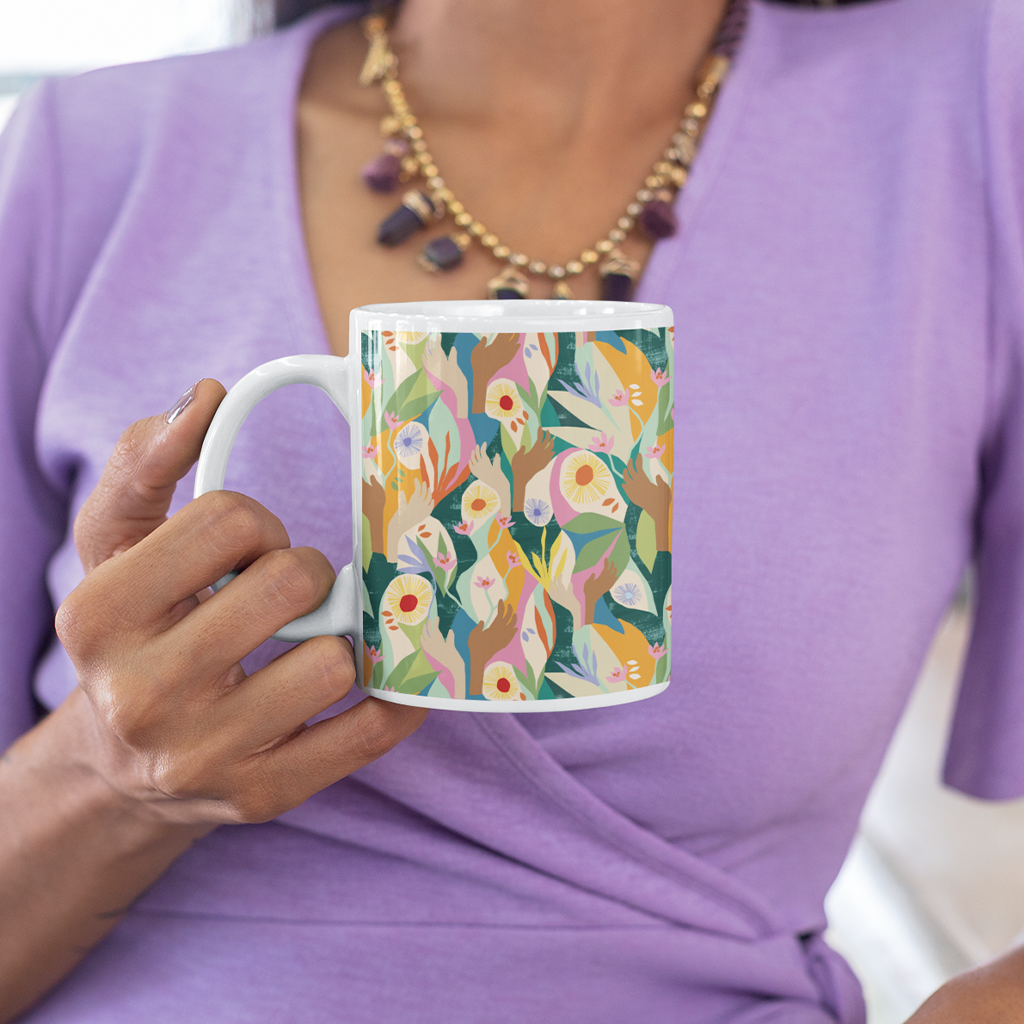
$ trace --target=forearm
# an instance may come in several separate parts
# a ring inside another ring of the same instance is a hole
[[[952,979],[931,996],[906,1024],[1003,1024],[1007,1022],[1024,1020],[1024,949],[1017,949],[984,966],[967,972]]]
[[[64,705],[15,743],[0,759],[0,948],[0,1023],[14,1019],[71,970],[112,928],[135,899],[152,884],[191,843],[212,827],[170,824],[141,812],[136,803],[116,792],[93,767],[78,756],[89,722],[81,703],[87,698],[77,690]]]

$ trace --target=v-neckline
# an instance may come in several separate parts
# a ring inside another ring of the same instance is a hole
[[[296,336],[292,351],[333,354],[310,260],[304,226],[298,168],[297,125],[299,93],[313,45],[327,30],[362,16],[366,5],[356,4],[315,12],[290,30],[297,35],[286,69],[290,79],[278,95],[284,104],[274,112],[272,201],[291,297],[285,308]],[[689,244],[700,207],[714,185],[750,92],[750,82],[755,76],[756,60],[750,58],[751,40],[757,36],[761,21],[760,5],[752,2],[745,37],[717,101],[686,187],[677,195],[675,207],[682,229],[677,237],[655,243],[636,289],[636,301],[663,302],[674,272]]]

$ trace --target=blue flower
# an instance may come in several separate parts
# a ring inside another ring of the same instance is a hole
[[[422,447],[422,442],[418,430],[411,424],[407,424],[399,433],[395,441],[395,449],[399,457],[408,457],[413,456],[419,453]]]
[[[627,607],[634,607],[641,601],[643,596],[640,588],[636,583],[630,582],[625,582],[613,592],[613,596],[617,602]]]
[[[527,519],[534,525],[540,527],[547,525],[551,518],[552,514],[551,506],[546,502],[540,499],[528,499],[525,503],[524,511]]]

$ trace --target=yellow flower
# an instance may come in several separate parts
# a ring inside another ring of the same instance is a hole
[[[388,586],[385,592],[382,603],[398,622],[404,625],[415,625],[422,621],[427,615],[432,600],[432,590],[429,583],[423,577],[413,574],[403,574],[394,579]]]
[[[486,396],[486,412],[492,418],[500,420],[514,419],[522,414],[522,403],[515,385],[508,380],[495,380],[488,389]]]
[[[494,662],[485,669],[483,680],[483,694],[489,700],[518,700],[520,692],[517,678],[513,667],[506,663]]]
[[[595,502],[605,495],[611,483],[611,475],[605,464],[589,451],[581,450],[566,460],[562,474],[562,493],[569,501],[585,504]]]
[[[463,494],[461,507],[463,520],[482,520],[488,518],[497,510],[499,502],[497,493],[490,487],[480,481],[476,481],[468,486]]]

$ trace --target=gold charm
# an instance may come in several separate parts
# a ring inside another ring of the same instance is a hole
[[[524,299],[529,293],[529,283],[526,277],[513,266],[507,265],[493,278],[488,283],[488,298],[493,299]]]
[[[364,33],[370,44],[359,78],[360,85],[367,86],[385,77],[397,63],[389,47],[386,30],[388,21],[383,16],[375,15],[364,19]]]

